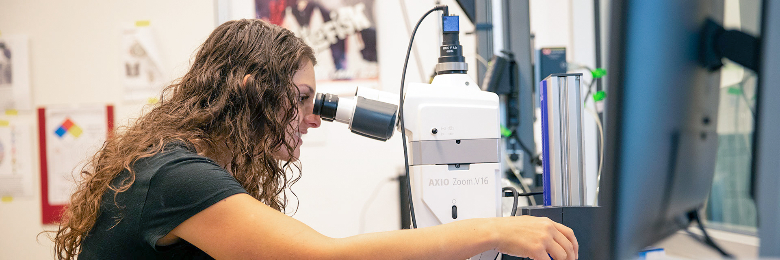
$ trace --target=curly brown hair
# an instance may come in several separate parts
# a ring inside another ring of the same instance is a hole
[[[133,165],[137,160],[159,153],[168,142],[181,141],[195,144],[198,153],[227,155],[228,161],[221,162],[250,195],[277,210],[282,211],[288,202],[284,190],[301,177],[290,177],[285,174],[295,160],[281,160],[273,155],[282,149],[293,155],[294,145],[286,142],[285,135],[297,130],[290,127],[297,116],[298,90],[292,80],[295,73],[307,62],[317,64],[312,49],[290,31],[263,21],[245,19],[227,22],[217,27],[200,47],[189,71],[181,78],[165,89],[161,102],[131,125],[123,128],[105,142],[99,152],[92,157],[81,171],[81,180],[66,209],[63,213],[62,220],[54,238],[56,255],[60,259],[74,259],[80,252],[82,243],[95,224],[100,212],[101,198],[107,192],[119,193],[128,190],[135,180]],[[112,186],[112,182],[122,171],[128,171],[131,177]]]

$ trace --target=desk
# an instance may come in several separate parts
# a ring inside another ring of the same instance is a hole
[[[659,259],[685,260],[712,259],[722,259],[719,253],[713,249],[691,237],[684,231],[679,231],[653,245],[651,246],[664,249],[666,256]],[[759,242],[758,237],[723,231],[708,228],[707,230],[710,235],[724,250],[733,255],[738,259],[758,259],[758,252]],[[580,254],[580,258],[585,259],[583,254],[587,254],[594,251],[593,248],[584,248],[581,241]],[[583,241],[588,238],[588,234],[578,233],[578,240]],[[690,231],[701,236],[701,232],[695,227],[691,227]],[[503,260],[508,260],[523,259],[508,256],[504,256]],[[556,221],[562,221],[552,216],[547,216]],[[650,258],[647,260],[654,260],[660,258]],[[548,212],[556,214],[553,210]],[[773,258],[776,260],[780,260],[780,258]],[[541,214],[533,214],[538,216]]]
[[[654,247],[663,248],[670,259],[722,259],[718,252],[693,238],[683,231],[679,231],[673,235],[653,245]],[[757,237],[716,230],[707,228],[707,231],[716,243],[721,246],[723,250],[733,255],[738,259],[758,259],[758,247],[759,243]],[[701,231],[693,227],[689,229],[694,233],[701,235]]]

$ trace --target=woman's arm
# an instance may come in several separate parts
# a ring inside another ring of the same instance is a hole
[[[575,259],[578,248],[576,240],[571,229],[545,218],[521,217],[462,220],[453,223],[420,229],[382,232],[337,239],[327,237],[298,221],[271,208],[246,194],[237,194],[215,204],[188,219],[177,227],[169,234],[186,240],[217,259],[362,259],[379,257],[383,259],[464,259],[488,250],[497,249],[501,252],[540,259],[548,259],[547,253],[555,259]]]

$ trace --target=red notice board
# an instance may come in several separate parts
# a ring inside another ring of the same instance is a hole
[[[51,106],[47,108],[38,108],[38,121],[41,186],[42,218],[42,224],[55,224],[59,223],[63,211],[69,199],[69,195],[75,185],[75,177],[81,168],[79,163],[83,163],[101,147],[106,138],[112,134],[114,126],[114,105],[80,105],[78,106]]]

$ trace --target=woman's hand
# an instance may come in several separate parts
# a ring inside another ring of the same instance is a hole
[[[503,253],[520,256],[529,257],[536,260],[547,260],[551,257],[555,260],[573,260],[578,258],[578,243],[573,231],[569,228],[561,224],[555,222],[545,217],[520,216],[516,217],[493,218],[493,227],[497,234],[498,238],[497,250]]]

